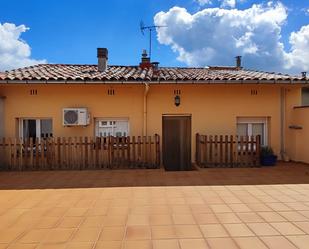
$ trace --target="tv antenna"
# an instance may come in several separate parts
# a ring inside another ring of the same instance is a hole
[[[145,35],[145,30],[149,31],[149,58],[151,58],[152,48],[152,32],[156,30],[157,28],[161,28],[166,27],[168,26],[158,26],[160,25],[146,26],[144,25],[143,21],[140,21],[140,28],[142,35]]]

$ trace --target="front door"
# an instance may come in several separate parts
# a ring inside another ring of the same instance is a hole
[[[187,170],[191,170],[191,116],[163,116],[163,163],[166,170],[171,171]]]

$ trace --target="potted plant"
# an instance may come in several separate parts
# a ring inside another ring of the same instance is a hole
[[[266,166],[274,166],[277,162],[277,157],[274,153],[271,147],[266,146],[261,148],[260,159],[260,161],[261,165]]]

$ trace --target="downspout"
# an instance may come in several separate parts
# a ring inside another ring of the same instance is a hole
[[[144,94],[143,105],[144,103],[143,110],[143,136],[147,136],[147,97],[149,90],[149,85],[148,83],[144,83],[145,87]]]
[[[280,143],[280,152],[281,160],[285,160],[286,156],[285,143],[285,111],[286,99],[285,88],[283,87],[281,87],[280,92],[280,134],[281,138]]]

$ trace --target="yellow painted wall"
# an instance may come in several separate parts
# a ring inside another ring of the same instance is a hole
[[[53,118],[53,130],[54,136],[94,136],[94,118],[99,117],[103,118],[128,117],[130,122],[130,135],[142,135],[143,123],[143,100],[144,84],[108,85],[33,85],[0,85],[0,94],[6,96],[5,103],[5,137],[16,137],[16,118]],[[269,117],[270,122],[269,129],[269,141],[275,152],[279,155],[280,149],[280,85],[269,84],[253,85],[228,85],[224,84],[212,85],[208,84],[202,85],[164,84],[160,85],[151,85],[148,96],[148,104],[147,129],[148,135],[158,134],[162,136],[162,114],[190,114],[192,118],[192,160],[194,160],[195,146],[195,134],[223,135],[227,134],[236,135],[236,117]],[[91,113],[92,121],[88,127],[62,127],[62,109],[66,107],[88,107]],[[299,97],[300,87],[288,85],[286,89],[287,100],[286,109],[290,110]],[[181,90],[181,104],[178,108],[174,104],[174,90]],[[114,96],[107,95],[107,90],[112,87],[116,91]],[[29,95],[32,88],[38,90],[38,95]],[[250,90],[257,90],[257,95],[252,95]],[[288,152],[292,148],[287,148]]]
[[[290,125],[294,125],[299,126],[303,129],[290,129],[291,137],[291,141],[290,139],[293,149],[291,155],[291,159],[295,161],[304,162],[309,163],[309,107],[305,107],[307,108],[299,108],[293,109],[293,119]]]

